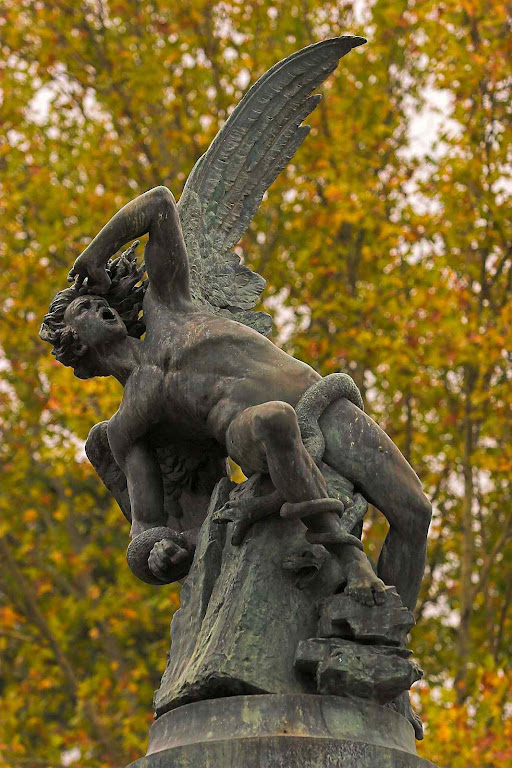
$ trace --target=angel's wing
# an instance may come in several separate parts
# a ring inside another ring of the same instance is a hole
[[[295,53],[274,66],[253,85],[235,109],[206,152],[195,165],[184,188],[178,206],[191,267],[191,288],[194,300],[207,305],[213,312],[227,315],[266,334],[271,330],[271,319],[265,313],[248,311],[254,307],[265,285],[265,279],[239,263],[241,259],[231,251],[246,230],[266,191],[286,165],[309,132],[309,127],[301,124],[322,98],[311,94],[337,66],[339,60],[353,48],[367,42],[363,37],[343,36],[315,44]]]

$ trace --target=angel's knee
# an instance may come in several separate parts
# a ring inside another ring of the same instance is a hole
[[[154,206],[154,213],[165,218],[165,214],[169,212],[175,212],[177,208],[175,199],[171,191],[166,187],[161,185],[153,188],[147,193],[147,195],[151,201],[152,206]]]
[[[165,205],[168,204],[174,204],[175,200],[173,195],[171,191],[166,187],[160,184],[159,186],[152,188],[147,194],[155,200],[160,202]]]
[[[300,434],[296,414],[293,408],[287,403],[279,401],[271,401],[258,407],[253,420],[255,433],[258,439],[264,444],[277,441],[281,443],[287,443],[300,438]]]
[[[387,515],[385,509],[381,509],[389,521],[393,531],[400,536],[406,546],[415,549],[425,546],[432,515],[432,505],[420,489],[416,491],[405,495],[398,494],[394,507],[392,515]]]
[[[424,494],[420,491],[416,496],[412,505],[409,524],[409,536],[413,539],[421,542],[425,541],[427,537],[432,516],[432,506],[430,502]]]

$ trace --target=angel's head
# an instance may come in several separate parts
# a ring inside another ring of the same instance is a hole
[[[132,248],[122,256],[107,263],[107,269],[111,282],[108,293],[104,296],[89,294],[81,295],[75,286],[59,292],[51,303],[40,330],[40,337],[52,345],[52,352],[58,361],[73,368],[76,376],[83,379],[111,374],[108,362],[109,350],[128,336],[139,338],[145,331],[144,321],[139,316],[145,289],[143,281],[144,266],[138,267],[135,258],[126,258],[134,253]]]

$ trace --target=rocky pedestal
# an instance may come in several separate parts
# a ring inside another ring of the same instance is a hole
[[[315,681],[294,668],[294,655],[299,641],[315,636],[318,619],[317,606],[320,598],[333,591],[340,578],[335,559],[317,561],[304,536],[305,526],[299,521],[285,521],[276,517],[267,518],[251,527],[241,545],[231,545],[232,525],[215,523],[215,512],[228,498],[233,485],[223,479],[213,493],[209,511],[198,538],[194,562],[182,588],[180,609],[174,616],[171,629],[172,645],[166,669],[153,701],[157,717],[179,706],[204,699],[247,694],[282,693],[316,693]],[[318,573],[315,565],[322,566]]]
[[[414,618],[403,606],[394,588],[387,588],[383,605],[365,606],[341,592],[338,562],[305,542],[303,523],[271,517],[251,526],[242,545],[231,544],[232,525],[218,525],[216,513],[234,488],[228,480],[221,481],[213,493],[208,514],[199,534],[194,561],[182,588],[181,605],[172,622],[172,645],[162,683],[154,698],[156,720],[151,729],[147,756],[133,763],[131,768],[408,768],[433,765],[417,756],[412,724],[395,709],[395,697],[405,694],[421,672],[404,646]]]

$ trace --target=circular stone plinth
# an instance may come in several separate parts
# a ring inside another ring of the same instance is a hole
[[[399,713],[375,703],[330,696],[296,694],[292,695],[251,695],[201,701],[182,706],[159,717],[151,728],[147,755],[134,763],[128,768],[250,768],[421,768],[434,765],[417,756],[412,726]]]

